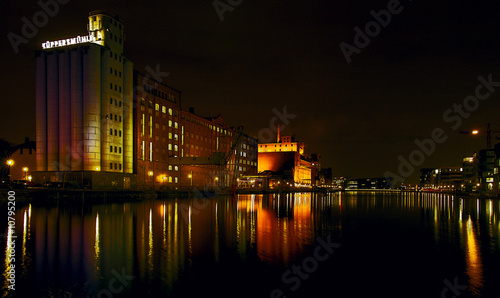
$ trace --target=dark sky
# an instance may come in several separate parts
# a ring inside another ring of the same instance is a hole
[[[334,175],[358,177],[383,176],[386,170],[398,174],[399,154],[406,158],[417,148],[413,140],[429,138],[434,128],[442,128],[448,137],[406,180],[416,183],[419,167],[460,166],[462,157],[486,146],[485,135],[475,137],[459,134],[458,130],[485,129],[488,121],[499,130],[500,89],[482,102],[455,131],[442,115],[455,104],[463,104],[465,96],[474,95],[479,74],[500,82],[500,30],[499,23],[500,3],[496,1],[400,1],[400,14],[393,14],[390,20],[359,54],[353,54],[348,64],[339,46],[342,41],[354,45],[355,26],[362,28],[375,18],[369,12],[385,9],[391,1],[243,1],[220,20],[211,0],[155,1],[93,1],[71,0],[60,8],[29,42],[19,46],[19,53],[15,53],[7,37],[9,31],[21,35],[22,17],[30,19],[42,8],[34,1],[10,1],[3,1],[0,21],[1,39],[0,56],[2,91],[2,108],[0,112],[1,137],[18,144],[26,137],[35,138],[34,114],[34,51],[41,48],[41,42],[86,34],[87,16],[91,10],[103,9],[118,15],[125,26],[125,55],[135,63],[135,69],[145,73],[147,66],[171,73],[164,81],[171,86],[182,91],[182,106],[186,109],[193,105],[199,115],[206,116],[221,114],[230,125],[243,125],[247,133],[256,137],[262,129],[269,128],[274,109],[296,115],[282,132],[306,143],[306,152],[321,154],[324,167],[332,167]]]

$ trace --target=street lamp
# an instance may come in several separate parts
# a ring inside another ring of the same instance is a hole
[[[190,182],[192,188],[193,184],[193,172],[192,169],[190,174],[188,174],[188,179],[189,177],[191,181]]]
[[[152,182],[152,186],[154,190],[154,180],[152,179],[153,173],[154,175],[153,171],[149,171],[148,174],[149,175]]]
[[[25,173],[24,176],[24,180],[29,180],[27,178],[28,174],[27,176],[28,168],[29,167],[23,167],[23,172]]]
[[[492,134],[499,133],[500,133],[500,130],[492,130],[491,127],[491,123],[489,123],[488,122],[486,131],[475,130],[469,131],[460,131],[461,134],[470,134],[475,135],[482,134],[486,134],[487,138],[487,149],[491,149],[491,142]]]
[[[9,182],[11,180],[11,176],[10,171],[12,165],[14,165],[14,161],[12,159],[8,159],[10,160],[7,160],[7,164],[9,167],[8,178]]]

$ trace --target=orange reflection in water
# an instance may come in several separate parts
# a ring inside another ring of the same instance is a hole
[[[467,222],[466,245],[466,272],[470,279],[470,284],[473,292],[477,292],[477,289],[483,288],[483,266],[476,233],[470,216]]]
[[[310,243],[313,237],[311,209],[311,194],[300,194],[302,195],[278,196],[269,199],[269,205],[266,210],[261,204],[257,212],[257,254],[263,261],[274,262],[281,260],[286,264],[290,263],[290,258],[295,256],[302,251],[306,245]],[[281,216],[283,211],[283,207],[285,216]]]

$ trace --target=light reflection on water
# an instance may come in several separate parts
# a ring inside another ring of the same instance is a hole
[[[449,264],[464,264],[461,270],[442,269],[442,274],[429,290],[440,287],[443,279],[466,275],[469,295],[480,296],[488,285],[485,266],[498,265],[500,250],[498,239],[500,227],[498,219],[500,205],[497,200],[464,199],[445,194],[387,193],[374,193],[318,194],[305,193],[299,194],[240,195],[236,198],[220,197],[205,200],[193,199],[175,199],[60,207],[38,207],[30,204],[18,209],[16,217],[16,235],[23,235],[16,242],[16,273],[18,286],[29,285],[31,290],[43,295],[61,296],[65,293],[81,293],[94,296],[109,288],[109,283],[115,276],[112,271],[134,275],[135,279],[121,288],[123,292],[145,291],[151,295],[160,292],[174,295],[176,289],[197,278],[201,267],[212,266],[235,269],[228,264],[236,260],[242,264],[260,262],[267,268],[283,268],[276,271],[282,272],[305,256],[315,244],[315,238],[332,234],[336,242],[351,241],[357,232],[357,226],[368,219],[379,222],[390,221],[394,224],[425,231],[424,238],[432,237],[436,248],[459,252]],[[6,243],[4,251],[4,291],[8,286],[6,279],[11,261],[7,258],[9,247]],[[261,275],[267,286],[271,277],[262,272],[255,272],[256,279]],[[343,258],[356,258],[345,251]],[[280,284],[279,273],[272,282]],[[491,265],[485,262],[485,256],[492,261]],[[263,293],[268,289],[263,285]]]

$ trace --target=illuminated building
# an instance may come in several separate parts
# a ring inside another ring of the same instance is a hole
[[[169,157],[178,157],[180,154],[181,134],[180,123],[180,112],[181,92],[154,80],[148,76],[134,71],[134,81],[136,87],[134,117],[134,124],[135,172],[137,175],[137,184],[139,188],[151,188],[156,187],[168,189],[178,189],[180,184],[180,171],[179,166],[168,163]]]
[[[320,171],[320,167],[319,156],[316,155],[312,158],[304,155],[304,143],[295,141],[292,136],[280,136],[280,132],[278,127],[277,143],[262,143],[258,144],[258,172],[260,173],[268,171],[277,174],[283,179],[298,186],[310,186],[314,184],[313,179]]]
[[[83,187],[125,189],[134,187],[135,179],[133,172],[133,124],[132,111],[133,63],[123,56],[123,26],[119,20],[101,11],[90,12],[88,27],[88,35],[42,43],[43,50],[35,52],[36,76],[36,172],[32,175],[36,182],[71,180]]]
[[[474,155],[469,157],[464,157],[462,163],[463,173],[461,189],[464,191],[468,192],[475,191],[477,187],[478,180],[477,169],[477,157],[476,159]]]

